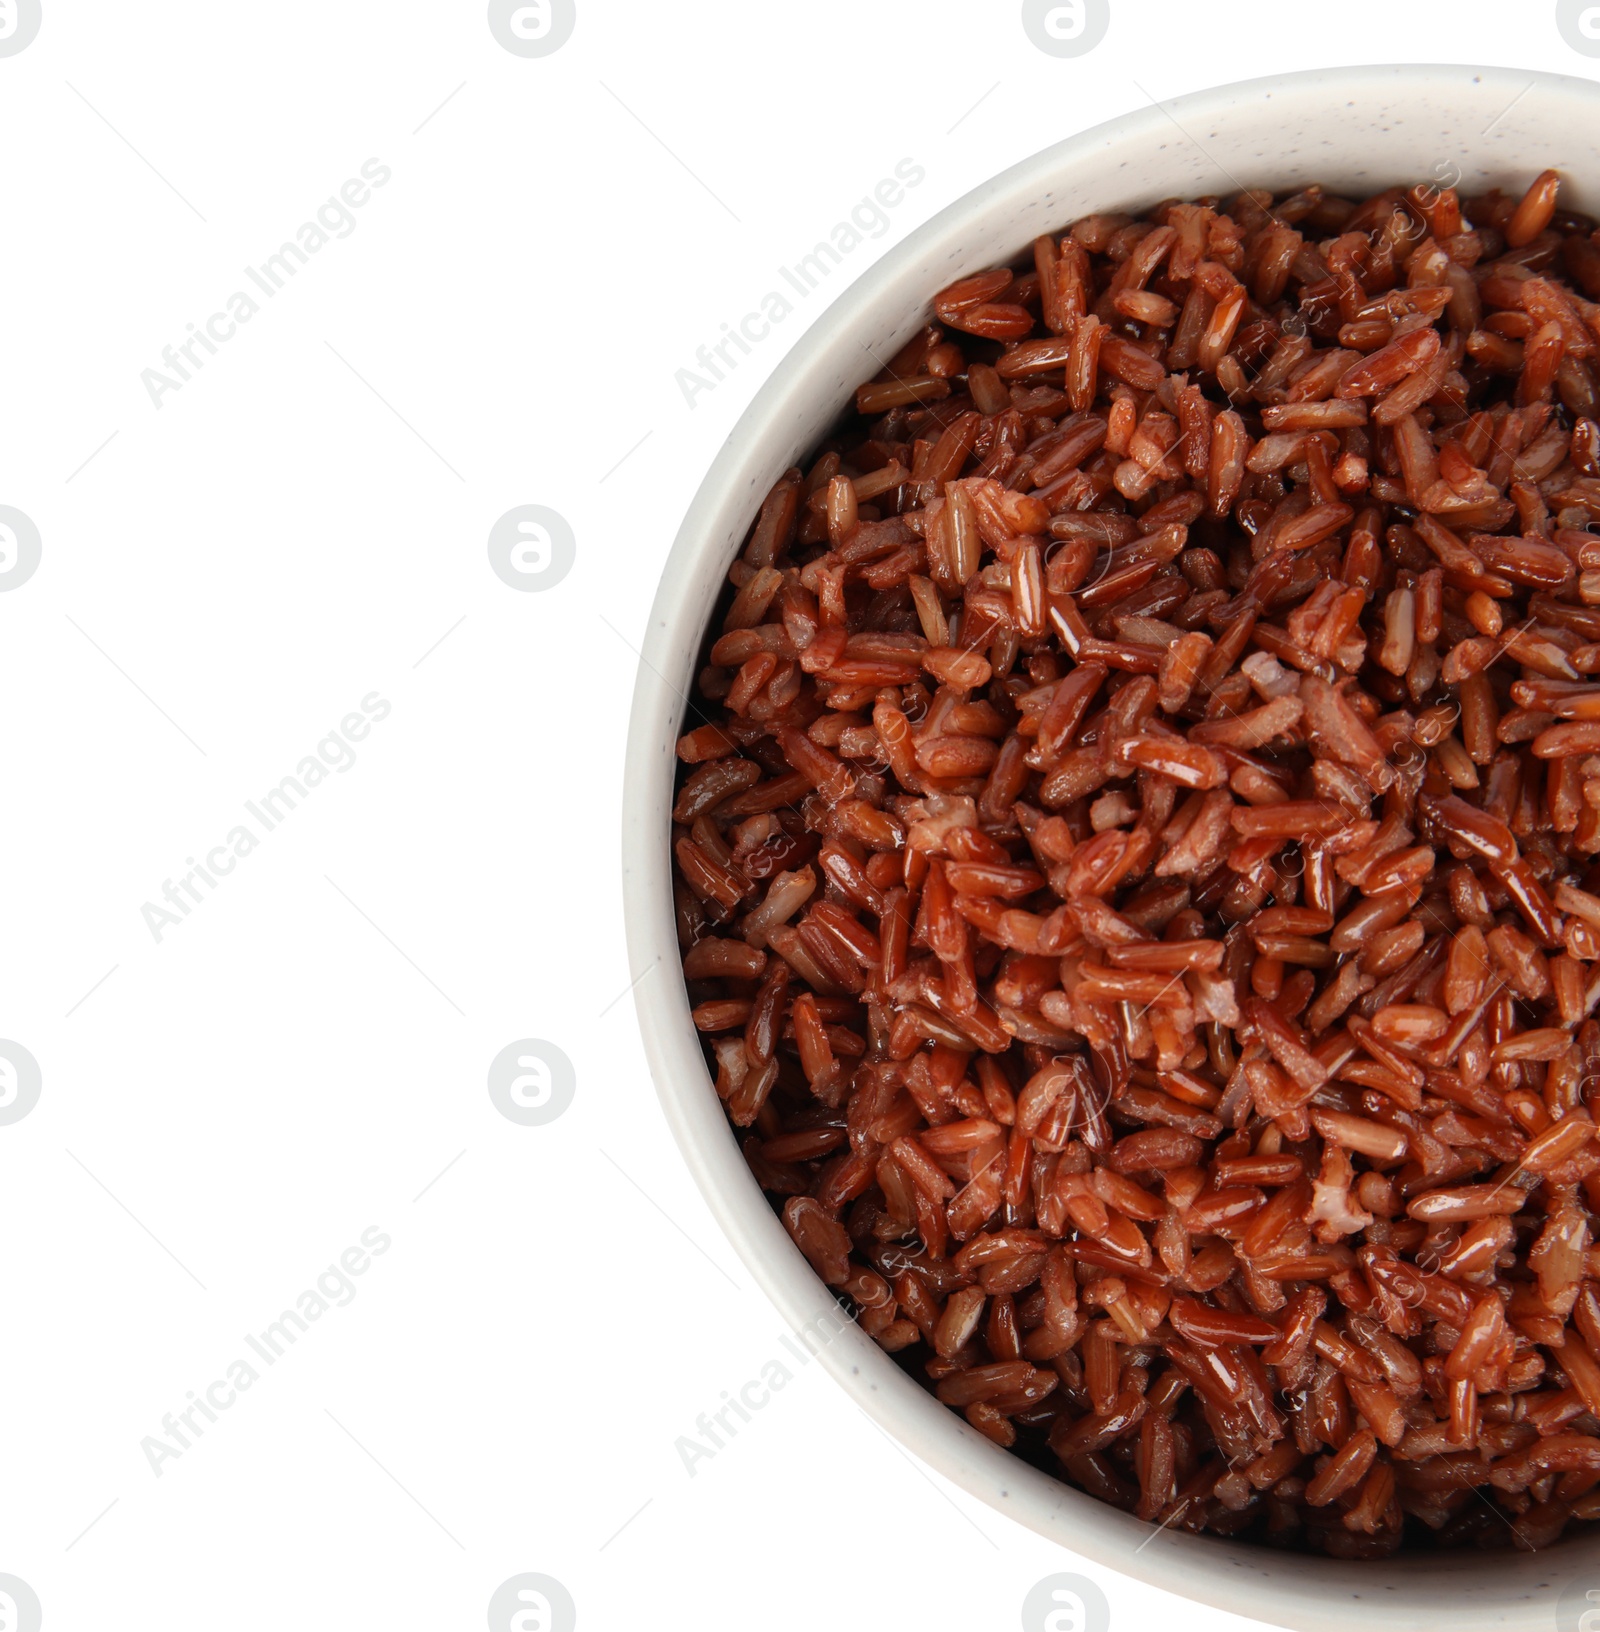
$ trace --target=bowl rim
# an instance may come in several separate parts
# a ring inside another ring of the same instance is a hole
[[[1169,1591],[1277,1625],[1347,1630],[1379,1608],[1392,1627],[1436,1625],[1445,1608],[1459,1629],[1549,1626],[1555,1591],[1594,1550],[1579,1537],[1540,1554],[1421,1555],[1357,1564],[1151,1528],[998,1448],[927,1392],[848,1319],[794,1245],[747,1168],[709,1081],[675,960],[667,823],[685,690],[718,586],[769,483],[814,438],[791,436],[783,459],[773,463],[792,401],[859,325],[878,297],[999,200],[1047,194],[1049,181],[1077,162],[1093,167],[1112,146],[1137,143],[1202,122],[1248,100],[1275,96],[1328,109],[1380,89],[1447,89],[1469,83],[1513,94],[1534,88],[1592,113],[1600,104],[1600,84],[1573,76],[1479,65],[1421,63],[1316,68],[1201,89],[1119,115],[1032,154],[942,208],[843,289],[789,347],[738,419],[691,501],[665,562],[640,653],[626,746],[622,822],[624,920],[635,1008],[657,1096],[679,1151],[714,1217],[762,1291],[858,1406],[899,1444],[979,1499],[1087,1560]],[[916,296],[924,311],[932,285]]]

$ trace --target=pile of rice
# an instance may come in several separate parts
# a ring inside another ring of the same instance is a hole
[[[981,1433],[1143,1520],[1360,1558],[1420,1547],[1542,1546],[1600,1511],[1600,1149],[1594,1143],[1600,982],[1600,253],[1592,220],[1560,210],[1551,171],[1519,197],[1413,188],[1354,202],[1317,189],[1163,203],[1142,216],[1094,215],[1034,244],[1031,266],[970,275],[934,297],[931,320],[856,397],[854,415],[768,496],[739,560],[698,688],[672,830],[684,975],[717,1085],[751,1168],[810,1262],[869,1334]]]

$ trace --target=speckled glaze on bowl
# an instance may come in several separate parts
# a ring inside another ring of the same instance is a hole
[[[942,211],[846,290],[792,349],[734,429],[690,507],[667,561],[643,649],[627,751],[623,836],[627,936],[632,969],[664,968],[635,989],[644,1044],[664,1110],[684,1157],[727,1236],[785,1319],[798,1330],[838,1307],[795,1248],[747,1169],[710,1083],[677,968],[668,854],[675,743],[710,611],[762,499],[778,476],[826,434],[866,371],[864,343],[889,354],[929,319],[930,295],[960,276],[1014,258],[1037,236],[1094,210],[1139,210],[1163,199],[1267,186],[1280,193],[1317,181],[1356,198],[1403,181],[1519,189],[1546,166],[1564,172],[1563,203],[1600,214],[1600,88],[1585,80],[1491,68],[1415,65],[1320,70],[1206,90],[1105,123],[1028,159]],[[1376,1622],[1395,1632],[1555,1629],[1562,1595],[1600,1582],[1600,1541],[1579,1536],[1536,1556],[1496,1551],[1349,1564],[1170,1531],[1161,1533],[1004,1453],[931,1397],[853,1325],[821,1351],[825,1364],[859,1404],[906,1447],[975,1496],[1083,1557],[1165,1589],[1263,1621],[1313,1632],[1344,1632]]]

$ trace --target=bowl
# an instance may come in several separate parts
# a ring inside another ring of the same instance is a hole
[[[838,1303],[798,1251],[747,1168],[708,1075],[677,965],[669,849],[676,741],[711,612],[763,498],[778,477],[826,435],[871,367],[867,346],[889,355],[928,321],[932,294],[962,276],[1020,256],[1037,236],[1093,211],[1140,211],[1161,200],[1266,186],[1281,194],[1317,180],[1348,196],[1364,196],[1401,182],[1518,191],[1547,166],[1564,172],[1563,202],[1600,214],[1600,86],[1568,77],[1480,66],[1399,65],[1318,70],[1209,89],[1120,117],[1038,153],[948,207],[858,278],[796,344],[738,422],[691,504],[667,561],[643,646],[628,738],[623,817],[624,901],[631,968],[664,970],[636,986],[636,1005],[649,1065],[674,1136],[713,1213],[753,1276],[794,1330],[827,1334],[838,1327]],[[1342,1632],[1380,1615],[1387,1628],[1552,1628],[1561,1608],[1600,1585],[1600,1545],[1577,1536],[1540,1553],[1410,1555],[1383,1562],[1344,1562],[1153,1528],[1038,1470],[989,1442],[917,1384],[851,1322],[819,1350],[823,1363],[856,1402],[905,1447],[974,1496],[1082,1557],[1158,1587],[1276,1625]]]

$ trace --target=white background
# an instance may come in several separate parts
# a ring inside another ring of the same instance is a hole
[[[813,1365],[691,1480],[673,1442],[779,1353],[779,1321],[713,1225],[665,1133],[636,1036],[620,927],[616,813],[634,650],[678,517],[744,403],[826,302],[926,217],[1022,156],[1115,114],[1216,82],[1339,61],[1452,60],[1600,73],[1559,38],[1549,7],[1114,3],[1106,41],[1082,60],[1048,58],[1024,36],[1014,4],[816,0],[804,7],[581,0],[571,41],[538,61],[502,50],[477,4],[46,0],[40,36],[0,69],[0,503],[25,510],[44,537],[37,575],[0,601],[0,760],[4,765],[0,1034],[31,1049],[44,1073],[38,1108],[1,1132],[0,1569],[32,1584],[51,1628],[476,1628],[506,1577],[541,1570],[567,1585],[584,1628],[1006,1627],[1041,1575],[1077,1568],[1104,1585],[1117,1627],[1246,1627],[1063,1554],[911,1463]],[[691,409],[673,378],[905,157],[927,172],[878,236]],[[157,1478],[141,1446],[374,1224],[394,1242],[336,1307]],[[373,157],[393,178],[190,382],[154,406],[140,378]],[[393,712],[159,945],[140,913],[375,691]],[[496,517],[529,502],[559,510],[576,533],[576,567],[548,593],[516,593],[490,572],[485,540]],[[503,1119],[484,1088],[490,1058],[525,1036],[557,1042],[577,1067],[573,1108],[544,1128]]]

